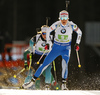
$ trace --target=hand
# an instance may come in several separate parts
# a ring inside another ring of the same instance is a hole
[[[25,69],[29,69],[29,67],[27,63],[24,63],[24,67]]]
[[[48,50],[49,48],[49,44],[46,44],[45,46],[45,50]]]
[[[79,44],[76,43],[75,46],[75,50],[78,51],[79,51],[80,47],[79,49]]]

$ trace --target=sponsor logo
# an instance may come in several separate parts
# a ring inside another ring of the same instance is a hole
[[[77,25],[73,25],[75,26],[73,27],[74,31],[77,31],[78,29]]]
[[[58,35],[58,39],[61,40],[67,40],[68,39],[68,35]]]
[[[62,29],[61,32],[62,34],[66,33],[66,29]]]
[[[41,46],[45,47],[46,44],[44,43],[42,43]]]
[[[78,39],[79,41],[81,38],[81,36],[79,36]]]

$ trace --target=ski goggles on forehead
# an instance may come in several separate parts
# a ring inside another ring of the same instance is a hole
[[[44,35],[46,35],[46,33],[41,33]]]
[[[67,17],[62,17],[59,19],[63,20],[67,20],[69,18]]]

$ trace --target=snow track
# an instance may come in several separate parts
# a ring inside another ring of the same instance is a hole
[[[0,89],[0,95],[100,95],[100,91],[98,90],[69,90],[65,91],[64,89],[64,91],[60,90],[56,91],[57,90],[22,90],[8,89]]]

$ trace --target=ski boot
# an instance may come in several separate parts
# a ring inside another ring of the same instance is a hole
[[[50,90],[50,86],[49,85],[45,85],[45,90]]]
[[[33,78],[32,77],[31,81],[27,82],[28,83],[23,84],[21,88],[24,89],[26,89],[32,87],[34,84],[35,86],[35,79]]]
[[[62,83],[61,88],[61,90],[68,90],[67,86],[66,88],[66,83]]]

